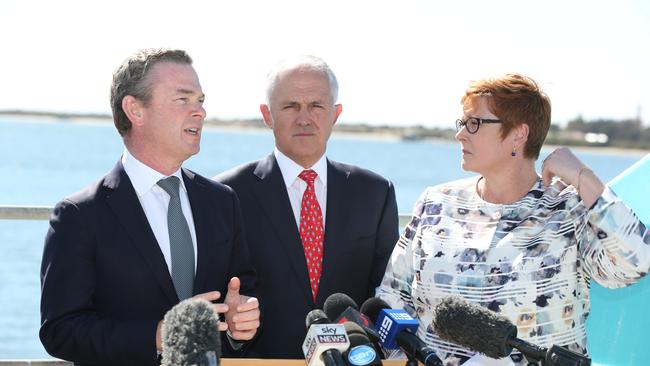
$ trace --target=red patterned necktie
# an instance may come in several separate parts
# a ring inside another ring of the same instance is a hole
[[[301,206],[300,219],[300,236],[302,241],[308,269],[313,298],[315,300],[318,292],[320,277],[322,271],[323,243],[324,234],[322,212],[319,204],[316,198],[314,186],[314,181],[317,176],[316,172],[310,169],[301,172],[299,178],[307,183],[307,187],[303,195]]]

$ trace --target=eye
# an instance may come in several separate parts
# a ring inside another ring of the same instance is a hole
[[[299,108],[299,105],[296,103],[288,103],[282,106],[282,110],[286,110],[297,109]]]
[[[479,125],[479,120],[475,118],[471,118],[465,123],[470,123],[472,127],[478,127]]]
[[[178,99],[177,97],[175,101],[181,104],[184,104],[188,102],[189,98],[185,97],[179,97]]]

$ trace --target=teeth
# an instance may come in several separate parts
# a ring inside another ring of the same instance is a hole
[[[186,129],[186,131],[192,134],[196,134],[198,133],[198,129],[194,128],[188,128],[190,129]]]

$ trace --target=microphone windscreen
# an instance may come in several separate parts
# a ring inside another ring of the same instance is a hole
[[[334,293],[327,298],[324,303],[323,309],[328,318],[333,319],[337,318],[349,307],[358,310],[358,306],[352,298],[345,294],[341,293]]]
[[[365,344],[370,343],[370,340],[361,326],[353,322],[348,321],[343,323],[345,329],[349,339],[350,343],[350,348]]]
[[[327,324],[331,323],[330,319],[327,316],[324,311],[319,309],[315,309],[310,311],[307,315],[305,321],[307,330],[313,324]]]
[[[478,305],[472,304],[459,297],[446,297],[435,307],[433,323],[435,331],[441,339],[454,343],[492,358],[500,358],[508,356],[513,349],[507,345],[507,340],[517,336],[517,328],[506,318]]]
[[[218,361],[221,354],[221,341],[218,329],[219,319],[210,302],[206,300],[190,298],[182,301],[167,312],[162,323],[161,333],[162,343],[162,365],[166,366],[177,365],[184,366],[188,365],[209,366],[207,354],[211,350]]]
[[[370,319],[373,324],[376,323],[378,316],[382,309],[391,308],[390,305],[383,300],[377,297],[373,297],[368,299],[362,304],[361,309],[361,313],[365,315]]]

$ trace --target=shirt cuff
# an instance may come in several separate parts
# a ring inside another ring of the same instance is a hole
[[[226,333],[228,341],[230,345],[233,350],[237,351],[241,350],[244,345],[246,341],[235,340],[232,336],[230,330],[227,330]]]

